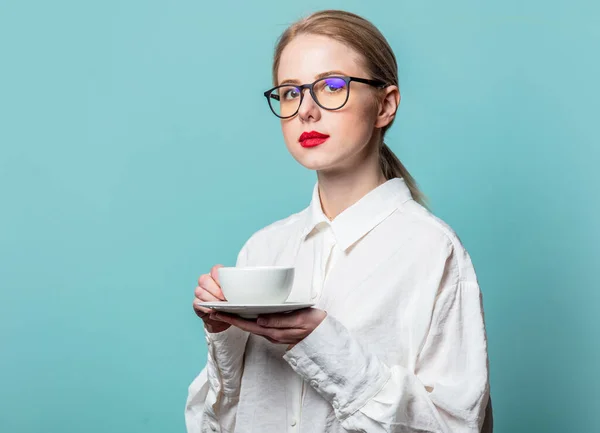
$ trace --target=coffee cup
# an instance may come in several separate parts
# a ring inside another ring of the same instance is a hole
[[[218,268],[219,281],[223,294],[228,302],[246,304],[280,304],[285,302],[291,293],[294,277],[294,267],[272,266],[249,266],[247,267],[222,267]]]

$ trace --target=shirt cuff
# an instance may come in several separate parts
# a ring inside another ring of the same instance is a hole
[[[329,401],[336,412],[337,418],[342,419],[352,414],[363,406],[379,392],[391,377],[391,370],[378,359],[375,355],[368,353],[365,349],[346,327],[329,314],[311,333],[283,355],[294,371],[304,378],[322,397]]]
[[[208,363],[209,367],[208,374],[210,383],[217,392],[222,390],[224,394],[230,396],[239,394],[240,385],[243,367],[245,348],[249,333],[234,326],[232,326],[224,331],[216,333],[211,333],[205,328],[206,341],[208,346]]]

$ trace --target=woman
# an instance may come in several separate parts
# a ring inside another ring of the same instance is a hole
[[[491,431],[487,345],[480,290],[469,255],[452,229],[429,211],[411,175],[383,142],[385,131],[392,125],[400,100],[396,59],[386,40],[371,23],[352,13],[328,10],[315,13],[290,26],[278,40],[273,67],[274,87],[265,93],[271,110],[280,120],[286,147],[299,164],[318,173],[309,207],[254,233],[239,252],[236,266],[286,265],[297,269],[290,301],[313,301],[316,306],[290,313],[265,315],[253,321],[199,307],[198,302],[224,300],[217,277],[218,264],[199,279],[193,308],[204,321],[208,352],[208,364],[190,386],[185,414],[188,432],[282,433],[287,432],[468,432]]]

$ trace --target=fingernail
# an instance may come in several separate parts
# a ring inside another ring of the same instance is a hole
[[[267,320],[263,318],[258,318],[257,320],[257,324],[261,325],[265,325],[267,322]]]

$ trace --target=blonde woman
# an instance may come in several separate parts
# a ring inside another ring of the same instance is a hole
[[[286,147],[297,162],[318,174],[309,206],[252,234],[238,254],[236,266],[286,265],[297,269],[290,301],[314,302],[315,306],[290,313],[265,315],[253,321],[199,307],[198,302],[224,300],[217,276],[217,265],[199,279],[194,301],[195,312],[204,320],[208,352],[207,364],[190,386],[185,413],[188,432],[282,433],[387,432],[469,432],[492,431],[487,344],[481,293],[470,257],[451,227],[430,212],[413,178],[383,141],[385,133],[392,124],[400,101],[396,59],[384,36],[368,21],[349,12],[330,10],[317,12],[291,25],[280,37],[274,54],[273,87],[265,92],[269,110],[279,118]]]

